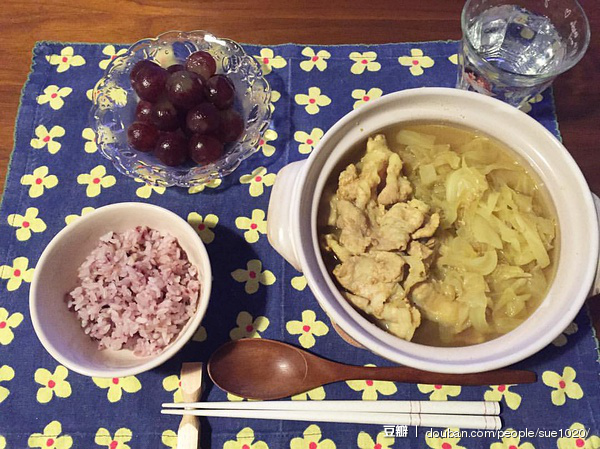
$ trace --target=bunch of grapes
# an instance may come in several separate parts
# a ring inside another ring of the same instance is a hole
[[[238,112],[233,109],[235,90],[233,83],[226,75],[216,74],[216,62],[210,54],[204,51],[198,51],[188,56],[184,64],[172,65],[166,69],[149,60],[143,60],[136,63],[130,73],[131,84],[140,99],[136,107],[135,120],[128,128],[128,142],[131,147],[142,152],[152,152],[164,165],[178,166],[183,164],[189,159],[202,166],[218,159],[222,156],[225,144],[236,141],[243,133],[245,126],[244,120]]]

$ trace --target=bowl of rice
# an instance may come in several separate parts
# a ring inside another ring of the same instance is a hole
[[[173,212],[154,205],[130,202],[107,205],[83,216],[62,229],[46,247],[37,264],[30,292],[30,311],[34,330],[46,350],[60,363],[71,370],[87,376],[115,378],[138,374],[158,366],[178,352],[193,335],[203,319],[209,300],[212,276],[210,262],[205,248],[199,236],[187,222]]]

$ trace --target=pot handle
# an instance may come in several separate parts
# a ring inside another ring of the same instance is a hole
[[[593,281],[591,290],[589,294],[590,297],[600,294],[600,253],[597,268],[596,275],[594,281]],[[592,193],[592,195],[595,205],[598,222],[600,225],[600,198],[596,194]]]
[[[303,160],[288,164],[279,171],[270,196],[267,218],[267,234],[268,240],[272,247],[289,263],[298,271],[302,271],[293,238],[293,229],[294,225],[292,217],[292,209],[293,203],[292,198],[294,194],[297,180],[301,171],[307,161]]]

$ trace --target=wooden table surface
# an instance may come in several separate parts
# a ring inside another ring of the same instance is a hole
[[[420,0],[416,1],[384,0],[359,1],[355,0],[252,0],[136,0],[47,0],[40,2],[17,0],[4,0],[0,17],[0,46],[6,53],[0,67],[0,193],[3,189],[9,159],[13,146],[13,133],[21,90],[29,72],[33,43],[42,40],[85,42],[129,43],[173,29],[187,30],[202,29],[246,43],[273,44],[289,42],[311,44],[376,43],[455,39],[460,39],[460,13],[464,2],[443,0]],[[558,77],[554,84],[558,119],[564,143],[580,166],[592,190],[600,194],[600,7],[597,0],[580,0],[591,22],[592,41],[586,55],[573,69]],[[600,330],[600,301],[591,301],[596,328]]]

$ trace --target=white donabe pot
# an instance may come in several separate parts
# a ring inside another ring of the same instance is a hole
[[[500,101],[475,93],[450,88],[418,88],[386,95],[346,115],[327,132],[307,160],[289,164],[279,172],[271,196],[268,213],[268,235],[271,245],[293,266],[304,273],[310,288],[323,309],[336,324],[351,337],[373,352],[397,363],[435,372],[456,373],[479,372],[499,368],[519,361],[539,351],[559,335],[574,319],[592,289],[596,294],[600,286],[592,288],[598,265],[598,220],[593,197],[576,163],[561,143],[539,123],[524,113]],[[561,246],[556,276],[546,298],[526,322],[507,334],[487,342],[466,347],[446,348],[427,346],[402,340],[384,331],[366,319],[344,299],[328,273],[321,255],[316,225],[319,201],[325,184],[341,157],[358,143],[366,141],[367,137],[391,125],[417,121],[443,122],[478,130],[504,143],[518,153],[538,174],[548,191],[557,211]]]

